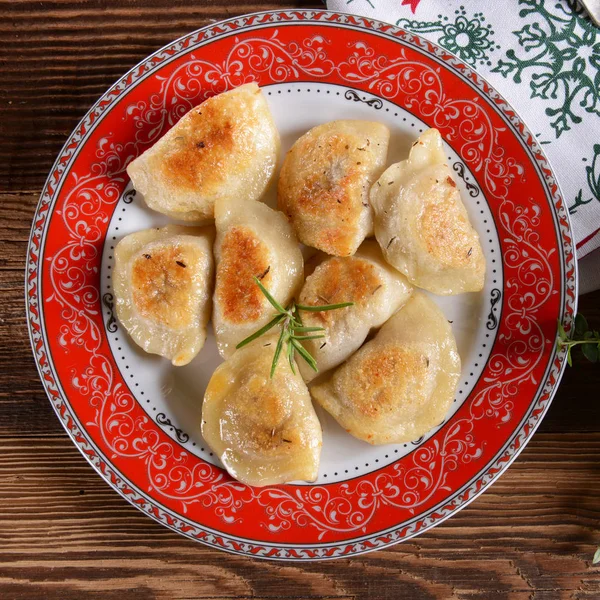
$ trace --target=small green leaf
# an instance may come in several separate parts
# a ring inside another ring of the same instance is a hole
[[[291,338],[291,342],[294,346],[294,347],[311,368],[316,372],[318,372],[318,370],[315,359],[303,347],[297,340]]]
[[[598,362],[599,354],[598,348],[593,344],[588,343],[581,346],[583,355],[592,363]]]
[[[594,555],[592,562],[592,564],[596,564],[600,562],[600,547],[598,547]]]
[[[569,346],[567,350],[567,362],[570,367],[572,367],[572,366],[571,347]]]
[[[344,303],[334,304],[328,305],[312,306],[296,305],[297,309],[310,312],[318,312],[329,311],[347,307],[353,306],[354,302],[348,302]]]
[[[288,344],[288,360],[293,374],[296,375],[296,372],[294,362],[294,352],[295,352],[293,344],[289,343]]]
[[[248,344],[254,340],[261,336],[283,320],[286,316],[282,314],[279,314],[273,319],[263,327],[252,334],[246,338],[236,345],[236,350]]]
[[[284,341],[286,334],[285,328],[282,328],[281,333],[278,340],[274,355],[270,374],[270,378],[273,378],[274,373],[277,366],[282,349]]]
[[[578,313],[575,318],[575,335],[579,336],[583,334],[584,332],[588,331],[588,324],[586,318],[580,313]]]
[[[297,336],[292,334],[292,338],[297,340],[300,341],[311,340],[318,339],[322,339],[326,337],[324,334],[318,335]]]
[[[254,281],[272,306],[276,309],[278,314],[267,324],[240,342],[236,347],[238,349],[248,344],[262,335],[278,324],[282,325],[281,330],[274,353],[269,377],[273,378],[281,354],[285,347],[285,354],[293,374],[296,375],[295,353],[297,352],[309,365],[314,371],[318,372],[317,363],[313,356],[302,345],[302,341],[320,339],[325,337],[325,327],[308,327],[303,325],[299,310],[305,310],[317,312],[352,306],[351,302],[332,305],[309,307],[298,306],[293,302],[286,308],[282,307],[262,284],[259,278],[254,277]]]
[[[267,299],[276,310],[281,313],[286,313],[286,311],[275,299],[262,284],[258,277],[254,277],[255,281]]]

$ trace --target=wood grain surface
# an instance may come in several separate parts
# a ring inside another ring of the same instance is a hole
[[[92,103],[124,72],[148,54],[178,36],[218,19],[253,11],[311,4],[273,0],[257,3],[234,0],[183,2],[178,0],[6,1],[0,2],[0,332],[0,600],[161,599],[338,599],[411,600],[444,599],[510,600],[600,599],[600,568],[591,566],[592,553],[600,542],[600,370],[577,356],[574,367],[567,372],[549,414],[527,448],[504,476],[490,490],[449,521],[407,543],[364,556],[331,562],[298,564],[269,563],[214,551],[170,532],[133,508],[98,477],[67,437],[43,392],[31,355],[24,316],[24,259],[31,220],[43,182],[64,140]],[[600,292],[581,297],[580,310],[600,329]]]

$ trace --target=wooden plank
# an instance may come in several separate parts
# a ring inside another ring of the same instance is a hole
[[[347,560],[324,563],[302,564],[268,563],[213,551],[168,531],[126,503],[98,477],[64,435],[0,437],[0,497],[4,498],[0,515],[0,590],[16,598],[68,598],[99,590],[138,593],[132,589],[142,584],[147,597],[159,597],[166,590],[177,590],[176,598],[244,598],[254,596],[276,598],[322,598],[329,597],[412,598],[498,598],[529,597],[532,591],[561,590],[575,598],[593,598],[600,594],[599,570],[590,568],[600,507],[597,498],[600,476],[597,466],[600,453],[600,434],[538,434],[509,471],[486,493],[465,510],[432,531],[391,549]]]

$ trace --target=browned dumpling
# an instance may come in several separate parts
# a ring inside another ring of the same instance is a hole
[[[322,442],[321,427],[311,402],[309,392],[297,369],[294,375],[286,359],[281,361],[272,378],[270,372],[278,335],[260,338],[238,350],[215,370],[206,391],[202,411],[202,435],[232,477],[244,483],[256,486],[275,485],[297,480],[313,481],[317,478]]]
[[[389,167],[372,187],[370,197],[375,216],[375,234],[387,261],[407,277],[410,282],[417,286],[437,294],[446,295],[477,291],[483,289],[485,273],[485,260],[478,235],[469,222],[469,218],[450,169],[446,163],[441,137],[437,129],[429,129],[422,134],[412,148],[408,159]]]
[[[206,337],[206,329],[211,313],[211,298],[213,286],[213,266],[212,245],[214,234],[210,228],[193,228],[170,225],[161,229],[151,229],[130,234],[121,240],[116,247],[113,280],[117,317],[134,341],[147,352],[160,355],[171,360],[176,367],[189,363],[202,347]]]
[[[311,396],[322,406],[352,435],[373,445],[414,441],[442,422],[453,400],[460,374],[460,361],[455,340],[447,320],[434,302],[422,293],[416,293],[381,329],[376,336],[321,382],[311,387]]]
[[[272,319],[274,310],[255,282],[254,277],[258,278],[280,304],[286,307],[302,284],[303,272],[303,259],[296,236],[283,214],[259,202],[218,201],[215,210],[217,237],[215,246],[216,270],[216,284],[214,297],[213,324],[219,352],[225,359],[234,352],[236,345]]]
[[[306,280],[297,302],[302,305],[315,306],[353,302],[353,306],[326,312],[301,312],[304,326],[325,327],[324,338],[303,342],[306,348],[316,360],[320,374],[340,364],[360,347],[372,328],[379,327],[410,298],[413,289],[404,276],[384,261],[376,241],[365,241],[353,257],[330,257],[322,262]],[[312,380],[317,374],[302,360],[299,367],[306,381]]]
[[[389,139],[389,130],[383,124],[365,121],[339,120],[317,126],[298,139],[288,153],[281,171],[278,187],[278,205],[291,221],[300,241],[309,246],[317,248],[331,255],[350,256],[355,252],[364,239],[373,233],[372,213],[368,198],[369,188],[384,169]]]
[[[161,139],[128,166],[127,171],[136,190],[142,193],[145,201],[150,208],[180,220],[199,222],[213,217],[214,202],[218,199],[258,200],[266,188],[274,172],[280,147],[279,136],[266,101],[257,84],[250,83],[210,98],[190,111]]]

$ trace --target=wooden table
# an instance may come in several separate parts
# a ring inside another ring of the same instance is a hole
[[[92,103],[126,70],[166,42],[212,21],[255,10],[311,5],[274,0],[259,5],[240,1],[118,0],[33,2],[29,0],[2,0],[0,16],[0,199],[0,283],[2,291],[0,331],[0,598],[30,600],[131,599],[333,599],[370,598],[375,600],[476,599],[517,599],[600,598],[600,569],[591,566],[591,558],[600,538],[600,368],[579,358],[565,376],[548,415],[526,450],[494,487],[453,518],[422,536],[395,547],[348,560],[294,565],[259,561],[217,552],[172,533],[133,508],[98,477],[70,441],[53,412],[38,379],[28,342],[23,301],[24,261],[31,220],[44,180],[64,140]],[[580,309],[600,329],[600,292],[581,298]]]

